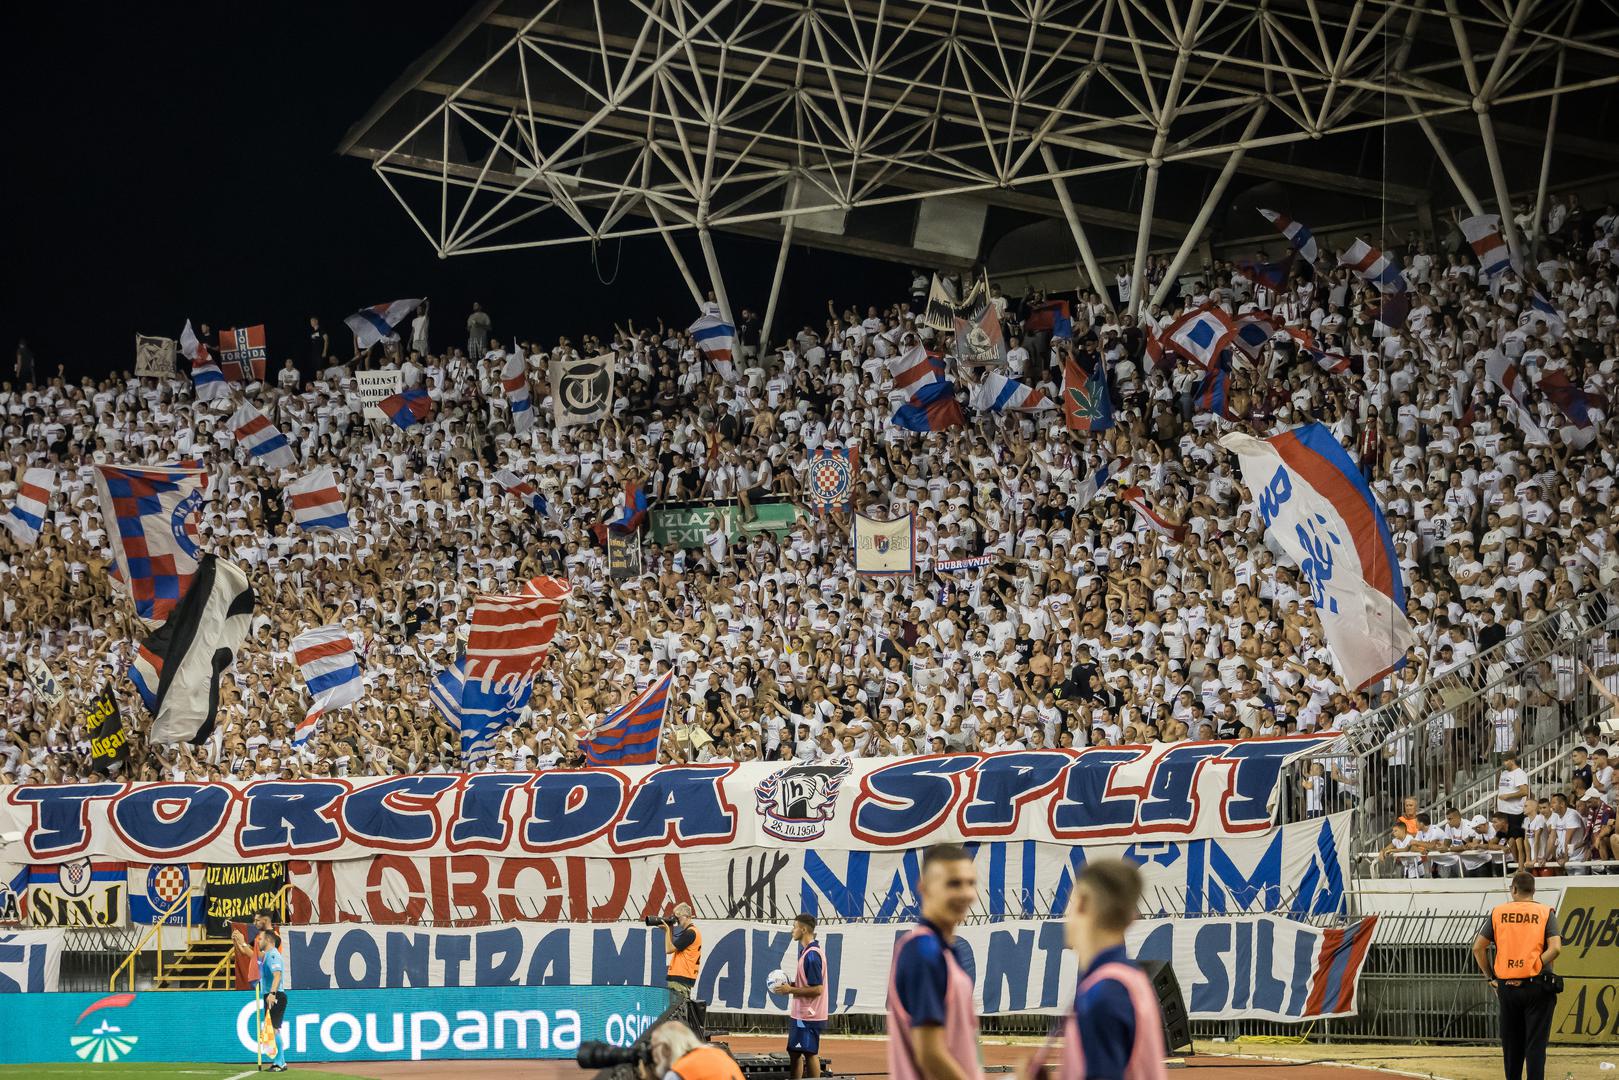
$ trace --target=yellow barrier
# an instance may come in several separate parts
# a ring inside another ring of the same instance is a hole
[[[134,986],[136,960],[155,937],[157,955],[156,966],[157,982],[162,980],[164,963],[161,931],[171,917],[183,908],[186,942],[191,943],[194,928],[191,918],[191,902],[195,894],[195,889],[188,889],[172,906],[164,911],[149,930],[114,971],[109,981],[109,991],[118,989],[118,982],[123,972],[128,970],[127,989],[133,992]]]

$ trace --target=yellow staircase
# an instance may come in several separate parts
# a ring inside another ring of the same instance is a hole
[[[233,986],[234,966],[229,962],[234,946],[230,939],[193,941],[179,956],[163,965],[154,983],[154,990],[172,990],[229,989]]]

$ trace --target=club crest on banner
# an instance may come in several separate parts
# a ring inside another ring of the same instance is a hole
[[[148,901],[159,912],[166,911],[190,891],[191,883],[190,868],[185,864],[165,864],[151,867],[147,877],[146,893]]]
[[[176,542],[184,553],[194,558],[200,557],[200,549],[197,543],[198,517],[204,502],[204,492],[199,489],[192,491],[176,505],[171,515],[170,528]]]
[[[819,839],[825,834],[827,824],[835,815],[837,799],[842,782],[853,768],[847,758],[839,757],[826,764],[794,764],[771,774],[755,787],[755,804],[763,831],[780,839],[801,842]]]
[[[63,893],[70,897],[76,898],[88,894],[92,881],[92,864],[88,857],[83,858],[60,864],[58,871],[58,884]]]

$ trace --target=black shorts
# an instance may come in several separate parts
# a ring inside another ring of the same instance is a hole
[[[1508,824],[1505,836],[1509,839],[1522,839],[1525,835],[1524,829],[1525,813],[1517,814],[1503,814]]]
[[[287,1003],[287,996],[285,992],[277,992],[273,1003],[268,1010],[268,1018],[273,1027],[277,1028],[281,1026]]]

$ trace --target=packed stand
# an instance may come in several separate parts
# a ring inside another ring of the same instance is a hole
[[[81,704],[109,683],[138,712],[124,675],[142,629],[108,583],[109,545],[87,466],[200,459],[213,475],[203,545],[247,567],[259,601],[256,629],[225,680],[217,730],[203,746],[136,746],[125,779],[222,780],[568,766],[579,762],[576,736],[672,665],[678,678],[660,753],[665,760],[815,759],[1283,735],[1336,729],[1513,635],[1585,590],[1610,588],[1619,571],[1613,508],[1616,446],[1609,417],[1595,411],[1596,439],[1582,449],[1528,444],[1484,374],[1484,351],[1497,346],[1535,382],[1556,369],[1605,401],[1616,379],[1615,211],[1584,215],[1561,201],[1538,268],[1563,325],[1552,331],[1512,275],[1492,296],[1455,226],[1435,240],[1410,239],[1399,252],[1414,293],[1407,327],[1385,335],[1372,318],[1373,296],[1328,254],[1272,285],[1249,264],[1219,263],[1138,323],[1089,291],[1071,300],[1074,352],[1105,363],[1118,424],[1102,433],[1070,433],[1061,412],[967,412],[967,426],[919,435],[889,422],[906,397],[884,363],[914,336],[943,352],[950,336],[921,325],[928,275],[899,303],[839,306],[761,353],[755,313],[737,311],[740,380],[727,384],[677,324],[540,340],[519,319],[477,310],[453,334],[422,312],[399,327],[402,380],[431,396],[434,420],[408,430],[362,418],[352,373],[393,363],[380,349],[349,357],[349,335],[310,319],[307,351],[240,391],[290,437],[302,470],[330,464],[347,496],[356,534],[306,533],[292,526],[280,476],[246,464],[224,423],[233,402],[194,403],[189,379],[63,378],[21,346],[15,380],[0,386],[0,506],[9,503],[27,466],[56,464],[61,483],[42,537],[26,548],[0,530],[0,654],[8,659],[0,717],[0,784],[92,780]],[[1295,567],[1279,564],[1219,435],[1234,428],[1270,435],[1310,419],[1326,424],[1361,464],[1384,506],[1405,573],[1418,645],[1378,698],[1341,685]],[[576,588],[527,712],[484,761],[463,762],[457,736],[429,703],[431,678],[454,660],[476,592],[512,590],[537,574],[565,576]],[[1281,340],[1231,372],[1228,418],[1196,408],[1200,371],[1150,360],[1153,331],[1205,302],[1236,313],[1256,306],[1358,364],[1331,374]],[[711,526],[700,548],[658,548],[645,533],[641,575],[614,582],[594,528],[622,506],[625,481],[644,483],[652,505],[797,503],[800,516],[785,535]],[[805,492],[807,452],[858,442],[860,509],[917,514],[917,577],[856,580],[846,515],[815,511]],[[1410,752],[1485,758],[1554,731],[1579,678],[1533,678],[1476,715],[1451,716]],[[295,752],[291,734],[310,704],[288,647],[295,634],[331,622],[347,627],[365,668],[364,701],[324,716],[312,740]],[[1052,343],[1047,296],[1010,297],[991,295],[1008,339],[1007,373],[1058,400],[1066,345]],[[547,361],[612,352],[618,384],[611,417],[597,427],[553,430]],[[1322,762],[1295,792],[1297,814],[1317,815],[1365,797],[1353,756]],[[513,350],[524,356],[538,422],[514,437],[500,375]],[[1144,526],[1116,495],[1139,486],[1161,516],[1189,527],[1180,543]],[[66,690],[60,707],[36,699],[20,661],[41,658]],[[493,480],[500,468],[533,480],[552,510],[540,517]],[[1086,506],[1073,505],[1078,482],[1117,458],[1126,470]],[[975,573],[940,575],[934,563],[988,554],[996,560]],[[1531,390],[1529,404],[1546,432],[1564,423],[1553,403]]]

